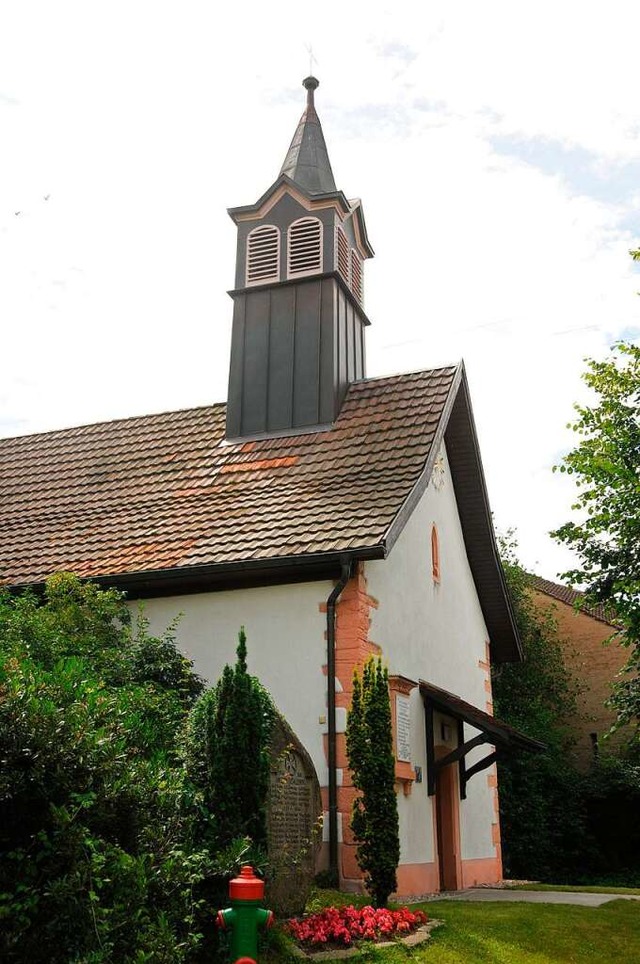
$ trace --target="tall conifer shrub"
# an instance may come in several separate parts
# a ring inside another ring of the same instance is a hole
[[[390,894],[397,889],[396,871],[400,854],[397,802],[395,790],[395,763],[392,747],[392,724],[387,672],[379,658],[376,664],[372,657],[365,665],[361,680],[357,671],[354,673],[352,706],[348,716],[346,733],[347,753],[353,781],[358,793],[352,807],[351,828],[357,843],[357,861],[364,874],[365,885],[377,908],[385,906]]]
[[[214,815],[217,847],[225,847],[241,837],[248,837],[259,846],[266,846],[266,801],[269,784],[268,742],[275,709],[268,694],[257,680],[248,674],[246,636],[241,627],[235,667],[226,666],[215,687],[204,694],[197,702],[191,714],[188,753],[190,776],[203,792],[207,809]]]

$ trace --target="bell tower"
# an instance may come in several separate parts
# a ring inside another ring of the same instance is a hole
[[[327,428],[336,420],[349,383],[365,376],[365,329],[369,322],[363,308],[363,261],[372,256],[360,200],[349,200],[336,187],[324,137],[313,98],[320,82],[313,76],[303,80],[308,100],[277,179],[255,204],[228,210],[238,229],[235,288],[230,293],[234,302],[226,436],[232,439],[291,434]]]

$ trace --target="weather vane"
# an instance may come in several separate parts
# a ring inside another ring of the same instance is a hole
[[[309,74],[313,76],[313,67],[314,63],[318,66],[318,62],[313,53],[313,49],[311,44],[304,44],[305,48],[309,56]]]

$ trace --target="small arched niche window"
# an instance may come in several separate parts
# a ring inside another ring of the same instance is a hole
[[[336,229],[336,263],[338,271],[348,286],[350,280],[349,255],[349,246],[346,234],[342,228],[338,225]]]
[[[319,219],[311,217],[304,217],[292,223],[288,231],[288,259],[287,274],[289,278],[322,272],[322,224]]]
[[[260,284],[279,279],[280,267],[280,229],[273,225],[263,225],[252,230],[247,238],[246,285]]]
[[[432,570],[432,576],[435,583],[439,583],[441,575],[440,562],[439,540],[437,527],[434,522],[431,529],[431,548]]]

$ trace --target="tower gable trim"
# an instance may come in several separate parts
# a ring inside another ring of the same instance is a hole
[[[364,216],[362,205],[360,199],[355,199],[350,202],[351,212],[353,219],[355,235],[357,244],[364,259],[374,257],[375,253],[369,241]]]
[[[351,207],[345,195],[341,192],[322,195],[310,196],[306,194],[286,175],[282,175],[255,204],[229,208],[228,213],[232,220],[237,224],[245,221],[258,220],[266,216],[278,201],[287,193],[293,197],[301,206],[310,211],[322,209],[335,208],[343,218],[351,213]]]

